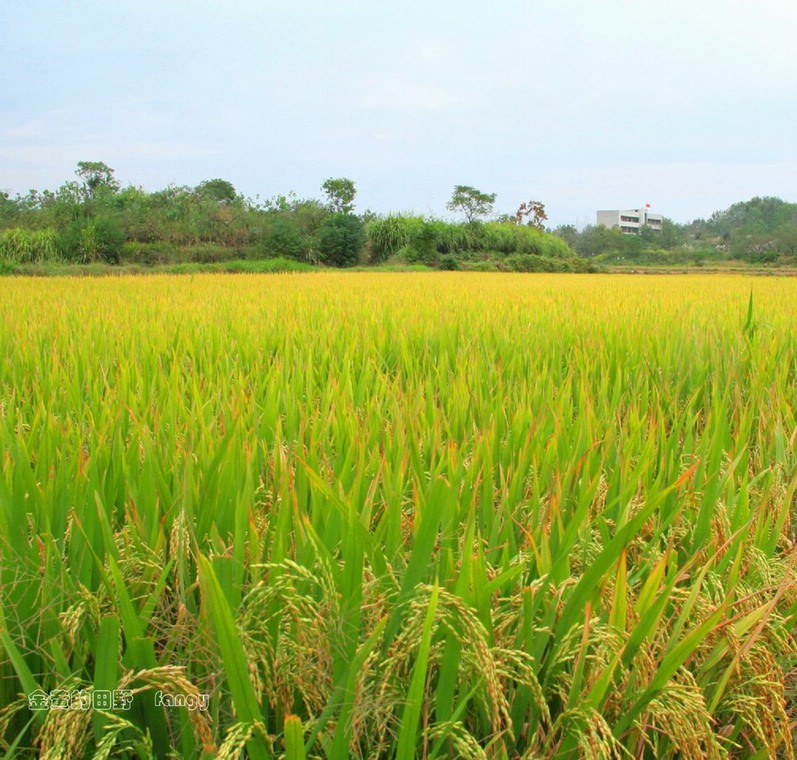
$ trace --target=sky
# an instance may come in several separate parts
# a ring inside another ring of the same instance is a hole
[[[125,0],[4,0],[0,10],[0,189],[14,194],[57,187],[73,178],[78,161],[104,161],[122,184],[158,191],[170,184],[194,186],[209,178],[226,178],[246,197],[265,199],[293,191],[301,198],[322,198],[321,183],[328,177],[348,177],[357,183],[357,211],[416,213],[449,218],[446,204],[458,183],[496,194],[496,213],[513,213],[522,201],[539,200],[546,205],[550,226],[595,224],[595,210],[652,205],[652,210],[683,223],[759,195],[797,201],[797,65],[793,39],[797,21],[796,0],[647,0],[496,0],[492,3],[440,0],[383,3],[378,0],[160,0],[159,4]]]

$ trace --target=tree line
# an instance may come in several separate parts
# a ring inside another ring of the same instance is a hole
[[[599,263],[680,264],[701,264],[714,261],[733,260],[756,264],[792,263],[797,254],[797,205],[775,197],[755,197],[748,201],[737,203],[725,210],[716,212],[707,219],[700,218],[686,224],[679,224],[665,218],[660,232],[643,226],[639,234],[626,235],[617,228],[608,228],[604,226],[588,226],[579,231],[572,225],[560,226],[551,231],[564,240],[580,256]]]
[[[229,181],[217,178],[204,181],[194,187],[172,186],[151,193],[134,186],[122,187],[113,169],[101,162],[79,162],[74,178],[53,191],[35,191],[14,197],[0,192],[0,260],[12,265],[45,264],[49,262],[148,265],[189,263],[204,264],[234,260],[279,259],[304,265],[344,266],[391,263],[453,269],[502,269],[562,271],[586,268],[564,240],[544,230],[545,206],[537,201],[522,202],[516,215],[492,219],[495,196],[464,185],[455,186],[448,208],[464,218],[458,223],[411,215],[356,213],[356,184],[349,178],[329,178],[320,185],[322,198],[301,198],[292,192],[264,200],[243,197]]]
[[[520,203],[515,214],[494,215],[495,195],[467,185],[456,185],[446,208],[462,219],[458,223],[417,215],[356,212],[357,185],[349,178],[329,178],[320,185],[321,198],[299,198],[294,192],[263,200],[246,198],[227,180],[214,177],[193,187],[172,185],[152,193],[135,186],[122,187],[111,168],[102,162],[80,161],[73,178],[55,190],[33,191],[13,197],[0,191],[0,263],[4,268],[53,263],[150,266],[157,265],[212,265],[220,262],[270,260],[304,267],[319,265],[337,267],[391,263],[451,269],[542,271],[586,271],[601,265],[622,263],[690,265],[733,258],[754,263],[788,262],[797,255],[797,205],[772,197],[756,198],[684,225],[665,219],[660,232],[644,227],[637,236],[601,226],[546,228],[547,216],[544,204],[534,199]]]

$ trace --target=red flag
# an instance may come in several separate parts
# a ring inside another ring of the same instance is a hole
[[[646,203],[645,206],[646,208],[650,208],[651,206],[651,204],[650,203]]]

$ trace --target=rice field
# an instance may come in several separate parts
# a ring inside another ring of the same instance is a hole
[[[8,757],[81,758],[217,757],[226,758],[794,758],[797,714],[797,280],[774,277],[315,273],[298,275],[16,279],[0,282],[0,750]]]

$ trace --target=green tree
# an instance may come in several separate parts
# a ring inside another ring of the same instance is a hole
[[[609,252],[622,253],[626,251],[626,237],[631,237],[624,234],[618,227],[608,228],[604,225],[590,226],[585,228],[579,235],[574,247],[577,253],[583,257],[590,257]]]
[[[318,247],[322,263],[333,266],[340,267],[351,266],[357,263],[364,247],[365,241],[365,229],[363,223],[355,215],[338,213],[327,218],[320,226],[318,237]]]
[[[580,234],[575,226],[575,225],[570,224],[568,225],[559,225],[553,230],[553,234],[565,241],[570,247],[577,251],[578,251],[578,243],[580,238]]]
[[[785,224],[797,224],[797,204],[789,203],[775,197],[755,197],[748,201],[736,203],[724,211],[714,213],[704,225],[709,232],[723,236],[727,241],[734,233],[743,232],[749,234],[771,232]]]
[[[438,232],[434,224],[427,223],[423,225],[414,237],[410,246],[408,260],[412,263],[420,263],[430,266],[436,266],[439,262],[438,249]],[[446,261],[448,267],[448,259],[454,257],[448,257]]]
[[[779,227],[775,232],[774,245],[780,254],[791,257],[797,255],[797,226],[791,224]]]
[[[328,204],[332,212],[336,214],[349,214],[353,211],[356,194],[355,184],[352,180],[345,178],[329,178],[322,183],[321,188],[326,195],[328,200]]]
[[[113,194],[119,191],[120,184],[114,176],[114,170],[102,162],[80,161],[77,165],[76,174],[82,181],[83,194],[86,199],[92,199],[103,193]]]
[[[641,243],[643,248],[651,248],[655,245],[660,245],[659,237],[661,234],[661,230],[654,230],[650,225],[644,225],[639,229],[638,234],[633,237],[638,237]]]
[[[11,198],[8,192],[2,191],[0,194],[0,227],[8,227],[13,226],[20,212],[19,202]]]
[[[229,181],[217,178],[201,182],[196,188],[195,192],[199,195],[219,203],[225,202],[232,203],[237,199],[237,192],[234,186]]]
[[[295,219],[285,216],[280,216],[275,221],[268,234],[266,242],[268,254],[302,260],[307,252],[307,244],[301,233],[301,229]]]
[[[658,244],[665,249],[671,249],[684,244],[686,240],[685,228],[668,218],[664,218]]]
[[[98,217],[85,220],[76,220],[67,228],[62,238],[62,244],[66,258],[77,263],[87,263],[98,261],[114,264],[119,263],[121,251],[126,238],[124,231],[114,220],[103,217]]]
[[[492,211],[496,198],[496,194],[484,193],[470,186],[456,185],[453,192],[451,200],[447,204],[447,210],[464,213],[467,221],[471,222],[478,218],[489,215]]]
[[[76,219],[82,219],[89,215],[90,210],[85,188],[79,183],[75,181],[69,181],[60,186],[55,192],[45,190],[41,194],[31,191],[25,199],[26,214],[29,218],[28,225],[35,227],[47,227],[51,226],[62,229]]]

